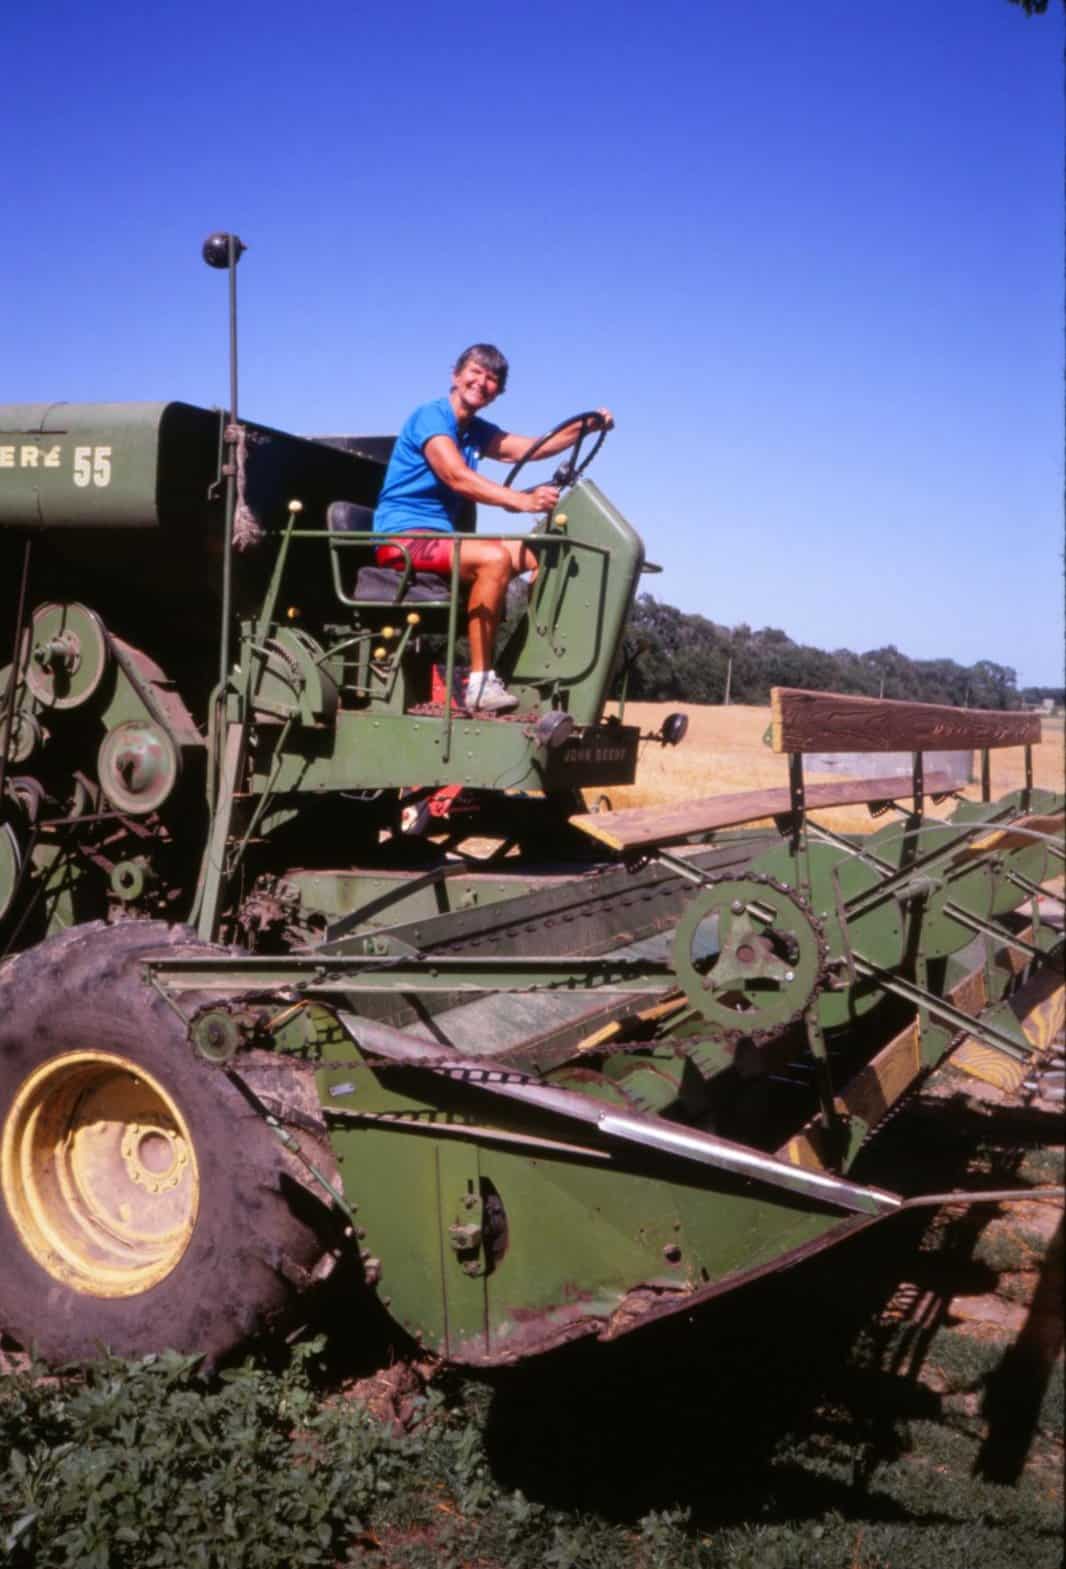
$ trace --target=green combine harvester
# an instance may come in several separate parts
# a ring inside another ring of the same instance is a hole
[[[175,1347],[217,1359],[343,1280],[354,1308],[374,1298],[425,1351],[460,1365],[508,1364],[586,1334],[608,1340],[781,1268],[939,1194],[906,1197],[856,1177],[859,1152],[888,1111],[946,1059],[1011,1092],[1055,1079],[1050,1052],[1063,1016],[1061,920],[1049,918],[1046,884],[1062,872],[1063,797],[1032,786],[1038,717],[776,690],[772,745],[787,757],[788,785],[658,810],[588,813],[583,796],[633,781],[641,732],[603,709],[626,662],[625,625],[645,564],[639,534],[583,473],[534,539],[543,566],[495,661],[520,707],[502,718],[466,712],[454,698],[464,617],[457,581],[375,568],[371,519],[389,445],[378,438],[299,438],[237,419],[235,370],[227,414],[176,403],[0,406],[0,549],[6,610],[0,720],[0,1331],[56,1361]],[[805,784],[805,752],[910,752],[909,775]],[[925,802],[956,790],[923,756],[952,746],[982,753],[983,800],[958,801],[947,821],[925,815]],[[885,819],[875,833],[845,838],[815,824],[811,810],[858,801]],[[994,801],[989,756],[999,746],[1025,747],[1025,787]],[[672,715],[655,741],[676,743],[684,721]]]

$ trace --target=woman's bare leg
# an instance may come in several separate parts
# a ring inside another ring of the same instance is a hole
[[[519,572],[530,571],[535,575],[538,565],[537,555],[520,540],[505,541],[463,537],[460,543],[460,580],[470,585],[468,600],[468,630],[471,653],[471,672],[476,673],[492,669],[494,643],[503,612],[508,584]]]
[[[501,618],[508,584],[514,574],[513,560],[505,542],[464,538],[460,547],[460,580],[471,585],[468,600],[468,629],[471,653],[471,672],[476,673],[491,670],[495,638]]]

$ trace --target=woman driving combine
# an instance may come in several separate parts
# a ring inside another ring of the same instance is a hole
[[[415,570],[446,575],[451,571],[453,549],[459,548],[459,580],[469,586],[468,619],[471,665],[464,693],[465,707],[490,712],[509,710],[518,704],[492,669],[493,648],[509,581],[519,573],[537,574],[537,555],[520,540],[505,541],[455,535],[460,511],[465,502],[480,502],[514,512],[546,514],[559,500],[559,488],[545,483],[520,492],[485,478],[476,471],[482,457],[517,463],[535,448],[537,457],[553,455],[574,445],[588,428],[587,420],[576,418],[544,440],[506,432],[480,415],[505,390],[509,367],[505,356],[491,344],[475,344],[461,354],[453,369],[449,395],[419,406],[405,423],[395,443],[375,512],[374,531],[403,538]],[[377,549],[377,564],[402,569],[406,559],[396,544],[382,543]],[[609,410],[598,410],[604,431],[614,425]]]

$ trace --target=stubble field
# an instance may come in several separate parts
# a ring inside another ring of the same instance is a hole
[[[663,805],[745,790],[788,786],[787,760],[763,742],[771,718],[769,707],[680,705],[632,703],[625,706],[624,719],[647,733],[658,731],[667,712],[678,711],[687,714],[690,725],[685,739],[676,750],[645,741],[642,746],[637,778],[632,786],[612,788],[607,792],[613,809]],[[1043,740],[1033,748],[1034,785],[1059,791],[1066,787],[1066,755],[1064,751],[1062,718],[1041,721]],[[1024,753],[1019,747],[992,753],[992,792],[994,798],[1024,785]],[[872,825],[866,807],[849,807],[811,815],[837,831],[862,832]],[[951,802],[936,805],[927,801],[927,812],[944,817],[951,812]],[[963,793],[973,799],[980,799],[979,784],[971,784]],[[839,776],[810,772],[810,782]]]

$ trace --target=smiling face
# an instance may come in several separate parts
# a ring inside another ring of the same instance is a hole
[[[498,396],[501,389],[499,375],[471,355],[454,370],[451,391],[453,407],[459,419],[469,418],[484,409]]]

